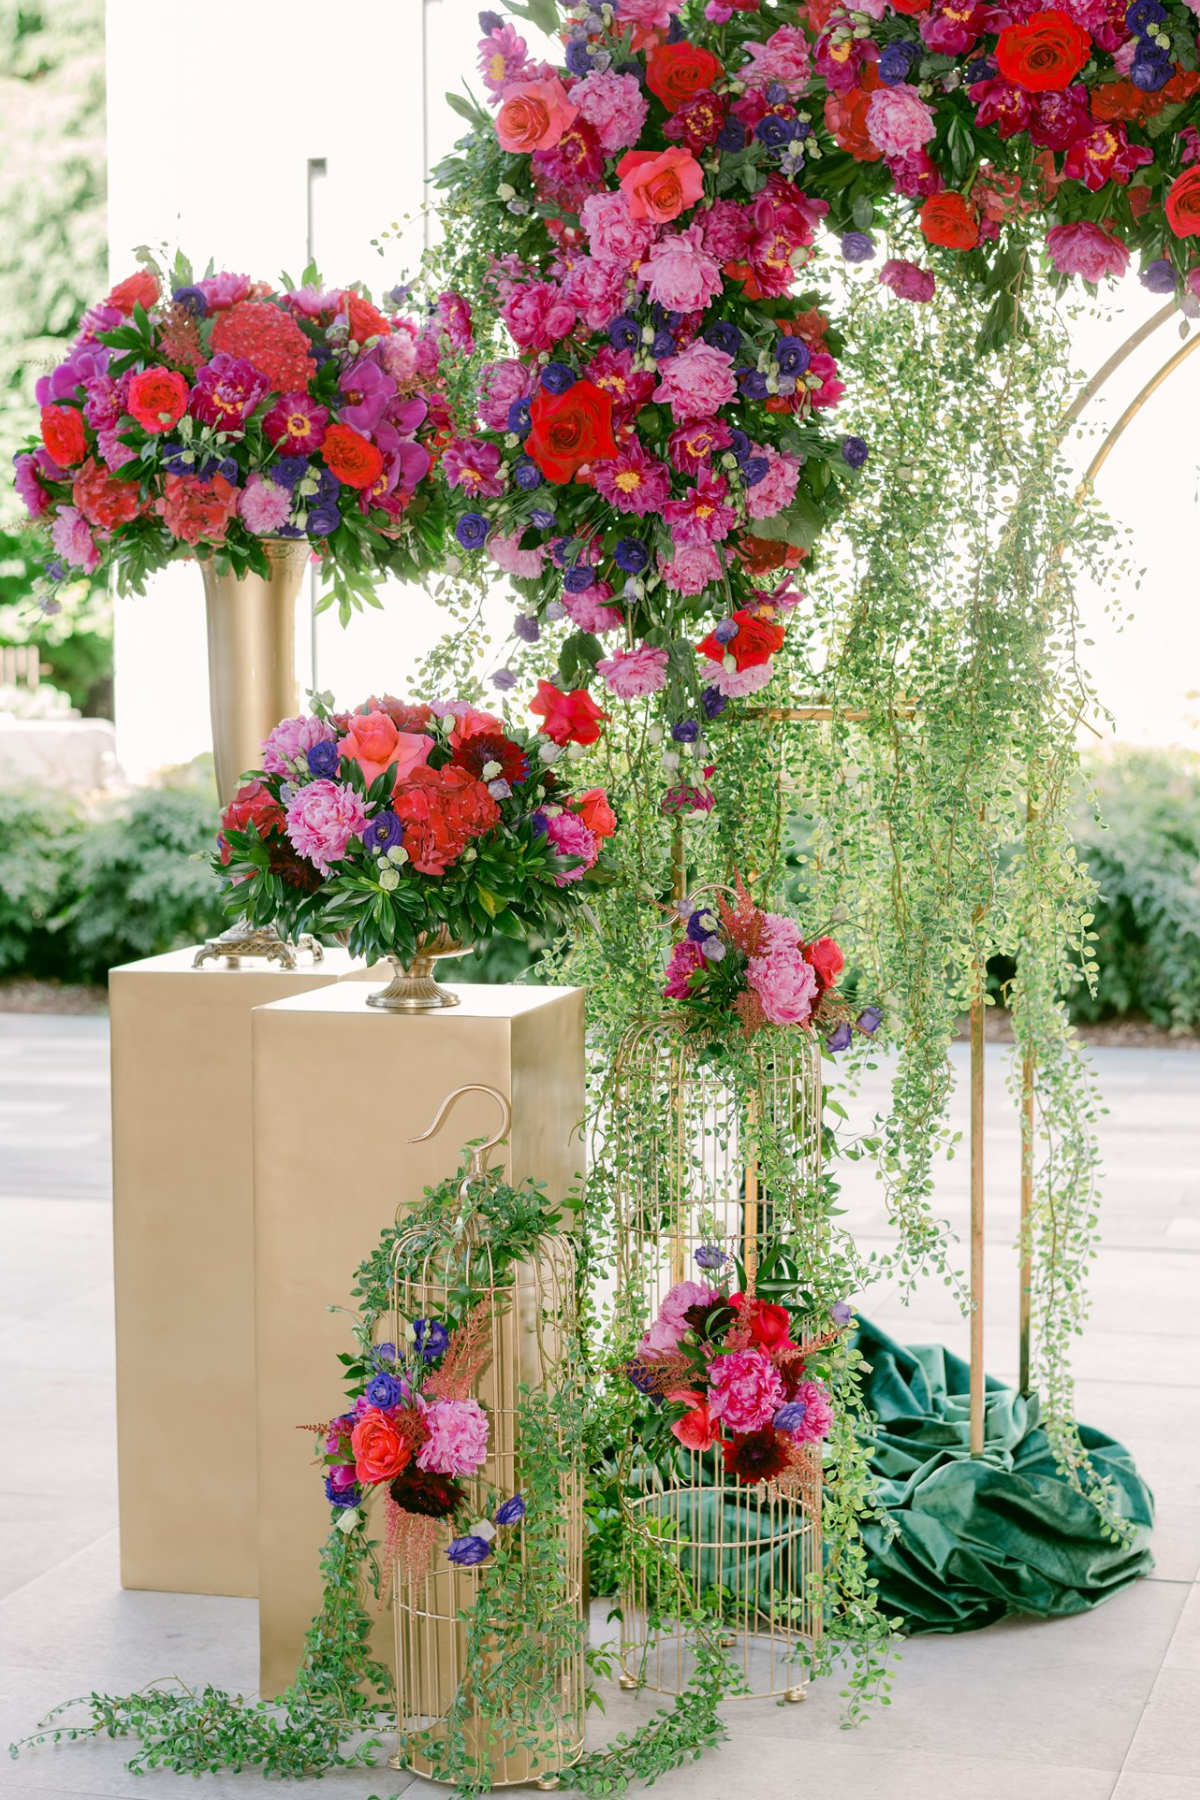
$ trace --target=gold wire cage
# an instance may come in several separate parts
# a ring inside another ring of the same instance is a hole
[[[555,1540],[543,1574],[558,1585],[578,1624],[575,1653],[565,1658],[553,1644],[542,1649],[527,1630],[520,1648],[528,1692],[540,1695],[530,1710],[510,1695],[484,1717],[481,1687],[496,1701],[489,1678],[514,1658],[512,1634],[477,1639],[471,1654],[468,1619],[487,1569],[457,1566],[438,1553],[420,1580],[409,1583],[398,1567],[393,1584],[398,1747],[392,1766],[437,1779],[452,1712],[477,1776],[496,1787],[528,1783],[552,1787],[554,1774],[579,1758],[584,1742],[583,1525],[583,1471],[559,1434],[560,1487]],[[519,1413],[522,1387],[554,1392],[559,1381],[570,1378],[568,1347],[576,1328],[576,1276],[573,1246],[561,1234],[542,1237],[525,1260],[496,1271],[490,1246],[475,1227],[471,1190],[488,1181],[483,1157],[507,1131],[508,1103],[494,1089],[485,1089],[501,1103],[506,1123],[495,1139],[472,1154],[470,1169],[459,1190],[460,1214],[453,1234],[432,1251],[410,1233],[398,1240],[393,1256],[392,1327],[398,1342],[406,1320],[452,1316],[466,1293],[487,1308],[490,1354],[474,1390],[490,1424],[488,1457],[466,1487],[472,1501],[497,1492],[506,1497],[521,1492],[522,1466]],[[451,1095],[425,1137],[436,1129],[455,1095]]]
[[[679,1018],[665,1017],[633,1026],[622,1039],[615,1062],[606,1151],[614,1176],[617,1282],[622,1301],[648,1322],[671,1285],[704,1275],[694,1253],[715,1246],[741,1260],[750,1284],[769,1246],[787,1235],[788,1218],[820,1175],[821,1070],[819,1048],[810,1033],[764,1033],[754,1091],[743,1102],[710,1063],[699,1060],[696,1036]],[[813,1647],[821,1631],[821,1459],[819,1446],[810,1446],[798,1490],[781,1493],[768,1483],[750,1489],[727,1474],[719,1449],[699,1453],[679,1447],[670,1470],[651,1465],[632,1440],[623,1451],[628,1527],[635,1537],[634,1575],[622,1593],[621,1685],[678,1694],[694,1670],[685,1613],[691,1608],[719,1618],[722,1645],[742,1672],[747,1697],[805,1698],[804,1646]],[[769,1192],[760,1180],[755,1138],[763,1123],[788,1150],[794,1177],[787,1197]],[[664,1580],[661,1551],[669,1552],[671,1580]]]

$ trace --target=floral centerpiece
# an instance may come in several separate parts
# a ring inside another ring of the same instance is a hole
[[[602,852],[617,823],[603,789],[572,790],[567,774],[573,748],[596,742],[603,714],[583,691],[566,694],[543,681],[531,707],[544,718],[538,733],[515,728],[463,702],[409,703],[384,694],[352,712],[334,712],[330,696],[314,696],[311,714],[282,721],[264,741],[262,769],[249,773],[224,815],[213,866],[224,878],[226,904],[258,925],[275,924],[288,937],[307,931],[342,933],[355,955],[411,962],[424,942],[438,938],[461,949],[494,933],[515,937],[566,923],[588,893],[609,879]]]
[[[54,553],[47,570],[51,585],[74,571],[114,567],[121,590],[143,591],[147,574],[180,556],[213,556],[240,575],[249,569],[266,574],[263,539],[303,539],[320,561],[327,585],[322,604],[337,602],[343,613],[372,597],[372,579],[381,569],[412,570],[441,544],[438,503],[429,476],[447,409],[434,387],[438,350],[426,327],[377,306],[356,287],[325,289],[313,268],[275,292],[268,283],[225,271],[198,277],[178,258],[169,282],[155,264],[127,278],[87,313],[68,357],[37,383],[41,436],[16,457],[16,484],[31,516],[47,526]]]
[[[678,1281],[666,1294],[625,1371],[632,1384],[661,1408],[660,1419],[684,1450],[700,1454],[719,1448],[726,1472],[746,1487],[769,1481],[782,1493],[799,1486],[808,1462],[806,1447],[824,1441],[834,1418],[827,1388],[809,1372],[810,1359],[834,1342],[851,1317],[849,1305],[835,1307],[833,1329],[814,1337],[805,1333],[792,1270],[781,1246],[764,1256],[751,1293],[734,1258],[716,1244],[701,1246],[694,1254],[703,1279]]]
[[[856,1032],[872,1037],[882,1022],[882,1012],[872,1005],[858,1011],[838,991],[837,982],[846,961],[836,941],[824,935],[806,943],[795,920],[756,906],[738,882],[732,904],[720,893],[712,906],[698,897],[678,903],[677,914],[685,928],[669,959],[663,993],[701,1027],[719,1033],[736,1017],[748,1038],[766,1026],[798,1026],[818,1032],[830,1053],[848,1048]]]

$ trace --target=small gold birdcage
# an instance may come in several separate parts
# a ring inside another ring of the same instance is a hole
[[[702,1279],[715,1250],[739,1259],[751,1284],[768,1248],[788,1235],[789,1224],[821,1175],[821,1055],[814,1035],[800,1030],[763,1033],[755,1041],[756,1083],[741,1099],[712,1063],[701,1059],[698,1035],[678,1016],[633,1025],[621,1042],[615,1062],[604,1154],[614,1178],[618,1291],[636,1319],[652,1320],[666,1291],[678,1281]],[[821,1632],[821,1447],[808,1445],[799,1479],[783,1492],[768,1484],[748,1488],[727,1473],[719,1449],[698,1453],[679,1446],[668,1469],[653,1464],[633,1440],[624,1450],[628,1527],[642,1539],[636,1574],[622,1595],[623,1633],[620,1683],[677,1694],[694,1669],[685,1614],[701,1610],[719,1621],[720,1641],[743,1674],[747,1695],[805,1698],[804,1646],[813,1646]],[[755,1138],[765,1126],[790,1163],[786,1195],[762,1184]]]
[[[554,1522],[542,1522],[534,1574],[556,1612],[515,1637],[510,1623],[493,1631],[469,1620],[486,1568],[458,1566],[444,1555],[446,1528],[417,1580],[396,1569],[393,1592],[399,1744],[392,1766],[444,1780],[446,1746],[452,1733],[480,1779],[493,1788],[531,1782],[552,1787],[554,1774],[579,1757],[584,1739],[584,1636],[582,1620],[582,1466],[560,1431],[557,1435],[559,1490]],[[577,1328],[574,1250],[566,1236],[543,1235],[523,1260],[496,1270],[490,1245],[474,1217],[488,1151],[508,1133],[509,1105],[495,1089],[482,1088],[500,1103],[505,1123],[493,1139],[472,1153],[468,1173],[459,1189],[460,1211],[453,1231],[433,1249],[410,1233],[397,1240],[393,1261],[392,1326],[397,1342],[411,1320],[454,1317],[467,1293],[487,1323],[487,1358],[472,1392],[487,1414],[490,1429],[487,1460],[465,1486],[486,1519],[486,1495],[517,1496],[522,1488],[521,1402],[524,1389],[551,1393],[570,1377],[570,1349]],[[452,1101],[449,1095],[425,1137],[435,1132]],[[517,1683],[496,1681],[504,1667],[520,1676]],[[529,1519],[520,1538],[524,1566]]]

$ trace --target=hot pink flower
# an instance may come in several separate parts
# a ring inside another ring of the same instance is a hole
[[[596,71],[575,82],[570,89],[569,98],[596,133],[600,147],[605,156],[613,156],[637,143],[648,114],[648,104],[636,75]]]
[[[301,391],[282,395],[263,418],[263,430],[269,441],[287,455],[308,455],[322,445],[330,412]]]
[[[620,263],[583,256],[576,260],[563,283],[563,293],[577,308],[580,319],[593,331],[602,331],[612,318],[622,311],[629,274]]]
[[[499,447],[479,437],[455,439],[442,454],[442,471],[450,487],[461,487],[470,498],[497,497],[504,492],[505,481],[500,471],[502,459]]]
[[[669,654],[665,649],[652,647],[644,643],[636,649],[617,650],[612,657],[603,659],[596,665],[610,692],[623,699],[643,698],[660,690],[665,685]]]
[[[572,329],[576,321],[576,308],[553,283],[535,282],[517,288],[503,308],[503,317],[515,341],[522,349],[539,351],[549,349]]]
[[[225,271],[199,280],[195,284],[204,297],[209,314],[229,309],[241,302],[255,297],[263,291],[262,285],[254,283],[249,276]]]
[[[90,575],[99,565],[101,557],[91,532],[81,513],[73,506],[60,506],[53,522],[51,535],[54,548],[66,564],[80,568]]]
[[[804,1419],[791,1435],[800,1442],[818,1442],[828,1437],[833,1421],[833,1412],[829,1394],[821,1384],[811,1380],[807,1380],[801,1383],[793,1398],[805,1406]]]
[[[607,190],[587,196],[581,211],[581,223],[588,239],[590,253],[595,259],[619,263],[624,271],[632,270],[647,252],[654,237],[654,228],[648,221],[632,219],[627,196],[623,192]]]
[[[660,562],[660,573],[669,588],[686,595],[700,594],[710,583],[721,579],[723,566],[720,556],[711,543],[693,545],[677,547],[673,559],[667,563]]]
[[[656,376],[649,370],[635,368],[631,351],[618,351],[604,344],[595,354],[585,372],[590,382],[612,395],[614,423],[627,421],[650,400],[656,385]]]
[[[275,534],[289,519],[292,500],[291,490],[256,472],[250,475],[238,498],[238,513],[249,530],[259,536]]]
[[[769,468],[765,477],[747,490],[746,501],[749,518],[760,519],[773,516],[786,508],[794,498],[801,466],[797,459],[785,453],[773,451],[770,447],[752,444],[752,455],[766,459]]]
[[[52,505],[51,496],[38,478],[41,472],[36,453],[18,455],[14,460],[15,471],[14,484],[17,492],[31,518],[40,518]]]
[[[652,248],[637,272],[638,285],[647,288],[650,299],[669,311],[691,312],[701,309],[722,290],[721,266],[704,247],[702,228],[694,223],[683,231],[660,239]]]
[[[1129,251],[1123,242],[1112,232],[1097,224],[1082,221],[1053,227],[1047,234],[1047,248],[1056,269],[1066,274],[1079,275],[1089,282],[1097,283],[1106,276],[1121,277],[1126,273],[1129,262]]]
[[[281,721],[262,743],[262,767],[266,772],[290,779],[300,775],[307,779],[308,773],[307,752],[315,743],[336,740],[336,729],[326,721],[314,716],[302,716]]]
[[[697,211],[694,222],[701,227],[706,247],[720,263],[740,261],[746,254],[755,234],[751,210],[727,199],[718,199],[710,207]]]
[[[607,582],[594,582],[590,588],[579,593],[563,592],[562,604],[568,616],[580,629],[595,634],[601,634],[619,628],[624,622],[620,610],[606,603],[612,596],[612,589]]]
[[[772,81],[781,82],[793,95],[802,93],[807,86],[811,72],[809,42],[803,30],[795,26],[781,26],[764,43],[752,42],[745,45],[749,61],[739,73],[739,79],[750,85],[766,84]]]
[[[734,398],[736,389],[732,358],[724,352],[697,340],[660,367],[660,383],[655,395],[657,403],[670,405],[676,423],[709,417]]]
[[[695,474],[702,468],[710,465],[714,455],[729,447],[733,440],[731,428],[721,419],[710,418],[696,420],[678,427],[672,432],[668,441],[668,451],[673,468],[682,473]]]
[[[694,487],[681,499],[670,501],[662,510],[676,546],[708,545],[727,536],[737,522],[737,513],[727,502],[728,484],[723,475],[714,475],[710,469],[702,469],[698,474]]]
[[[395,382],[386,375],[370,354],[356,358],[342,370],[338,378],[338,387],[342,400],[338,414],[339,419],[364,436],[374,432],[382,419],[389,400],[396,394]]]
[[[914,154],[934,136],[936,127],[933,114],[914,87],[907,83],[900,83],[890,87],[881,86],[871,94],[867,109],[867,132],[873,143],[887,156],[906,157]]]
[[[1067,149],[1063,166],[1063,177],[1080,180],[1092,192],[1098,191],[1110,180],[1120,185],[1127,185],[1136,169],[1154,161],[1154,153],[1149,147],[1131,144],[1121,121],[1098,125],[1092,130],[1074,140]]]
[[[473,332],[472,310],[470,304],[463,296],[453,292],[443,292],[437,300],[437,318],[452,349],[466,355],[473,354],[475,347]]]
[[[480,372],[477,394],[477,411],[480,422],[491,430],[507,431],[508,412],[513,401],[528,397],[533,390],[533,372],[517,358],[506,358],[485,365]]]
[[[599,851],[599,840],[577,815],[568,811],[544,815],[546,819],[546,835],[558,854],[583,859],[576,867],[554,876],[555,885],[560,887],[582,879],[587,870],[595,864]]]
[[[423,1420],[430,1433],[417,1452],[416,1463],[421,1470],[453,1476],[472,1475],[486,1461],[489,1432],[487,1415],[477,1401],[468,1398],[461,1400],[436,1400],[423,1411]]]
[[[686,938],[675,945],[666,970],[666,979],[663,992],[665,998],[687,999],[691,991],[688,982],[689,975],[704,966],[705,960],[699,945]],[[662,1348],[674,1348],[673,1341]]]
[[[709,1370],[709,1412],[731,1432],[742,1433],[757,1430],[770,1423],[775,1411],[784,1403],[785,1391],[780,1375],[766,1352],[758,1346],[713,1357]]]
[[[709,1304],[718,1298],[717,1291],[707,1284],[693,1281],[685,1281],[674,1284],[661,1301],[657,1317],[641,1341],[641,1347],[654,1354],[674,1349],[689,1327],[685,1314],[692,1306]]]
[[[880,270],[878,278],[880,284],[886,286],[899,297],[914,302],[924,303],[932,300],[935,290],[936,282],[933,273],[905,260],[899,259],[889,259]]]
[[[1006,139],[1028,130],[1033,111],[1033,97],[1023,89],[1000,78],[993,78],[972,85],[969,90],[970,99],[977,105],[976,121],[981,128],[995,124],[1000,138]]]
[[[616,457],[597,460],[591,466],[593,484],[597,492],[622,512],[643,515],[660,512],[669,498],[669,473],[666,464],[647,456],[636,434],[619,451]]]
[[[487,542],[487,549],[497,567],[506,573],[521,579],[535,578],[542,573],[546,554],[544,545],[525,550],[520,547],[520,530],[507,536],[494,532]]]
[[[478,64],[483,82],[489,91],[489,103],[498,107],[504,87],[522,78],[528,72],[527,45],[510,22],[503,22],[478,43]]]
[[[245,421],[267,394],[269,386],[267,378],[246,359],[219,352],[197,371],[189,402],[189,413],[199,421],[225,431],[240,431]]]
[[[331,874],[331,864],[344,858],[350,838],[363,835],[367,825],[367,814],[361,798],[351,786],[329,780],[318,780],[301,787],[286,805],[286,833],[295,850],[313,863],[322,874]]]
[[[764,1013],[770,1022],[778,1025],[803,1024],[809,1019],[818,990],[816,974],[797,949],[750,957],[747,967],[747,981],[757,994]]]

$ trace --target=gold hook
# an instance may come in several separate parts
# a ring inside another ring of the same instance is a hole
[[[496,1089],[485,1084],[471,1083],[458,1088],[446,1096],[430,1126],[423,1132],[409,1139],[410,1144],[425,1141],[437,1132],[454,1101],[463,1094],[476,1091],[490,1095],[501,1108],[501,1128],[483,1144],[470,1150],[467,1180],[482,1177],[486,1174],[484,1159],[489,1152],[507,1138],[511,1123],[511,1108],[508,1100]]]

